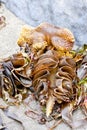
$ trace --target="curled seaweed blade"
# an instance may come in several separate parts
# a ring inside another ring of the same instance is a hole
[[[5,63],[4,61],[3,66],[4,70],[3,73],[6,77],[7,75],[7,79],[10,80],[12,85],[11,84],[12,88],[12,95],[14,96],[16,92],[16,86],[12,75],[11,71],[13,68],[13,66],[11,62],[9,61]]]
[[[13,75],[16,80],[22,85],[27,88],[30,88],[28,87],[32,86],[32,80],[29,78],[23,75],[14,69],[12,72]]]

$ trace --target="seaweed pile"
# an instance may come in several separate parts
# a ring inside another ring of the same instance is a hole
[[[67,29],[56,27],[47,23],[44,23],[35,28],[29,28],[24,27],[18,40],[18,44],[20,47],[20,51],[17,53],[7,58],[0,61],[0,97],[2,97],[10,106],[10,102],[12,104],[20,103],[29,96],[29,93],[33,94],[34,97],[36,101],[38,101],[40,105],[43,110],[43,114],[45,115],[44,124],[49,118],[57,121],[61,121],[61,120],[67,123],[70,127],[75,128],[85,124],[87,121],[87,45],[82,46],[84,47],[79,48],[76,50],[72,50],[72,48],[74,44],[74,37],[72,33]],[[73,121],[72,114],[75,110],[80,107],[82,109],[86,117],[83,119],[75,121]]]

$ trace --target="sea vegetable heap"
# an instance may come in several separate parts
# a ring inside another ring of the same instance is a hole
[[[74,128],[82,125],[86,123],[87,121],[87,117],[83,119],[84,120],[78,120],[74,122],[72,118],[72,112],[80,106],[83,111],[84,109],[84,114],[87,116],[87,45],[85,45],[81,48],[77,50],[72,50],[73,45],[75,40],[73,35],[68,29],[64,28],[57,27],[47,23],[44,23],[35,28],[25,27],[24,27],[18,40],[18,45],[20,46],[20,50],[18,53],[14,54],[6,59],[2,59],[0,63],[0,96],[9,103],[21,103],[24,99],[28,97],[30,92],[39,103],[42,109],[44,108],[43,114],[45,115],[46,119],[50,118],[56,120],[62,120],[67,123],[69,124],[69,126]]]

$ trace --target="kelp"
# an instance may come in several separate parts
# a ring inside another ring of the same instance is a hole
[[[79,85],[83,87],[84,89],[84,99],[82,104],[82,108],[85,109],[84,111],[87,116],[87,55],[85,54],[83,59],[81,63],[79,68],[77,70],[77,74],[80,80],[79,81]]]
[[[50,31],[45,28],[43,28],[43,24],[41,27],[36,28],[36,29],[35,33],[31,32],[31,38],[32,42],[31,44],[28,40],[28,43],[23,43],[23,46],[20,46],[20,51],[17,53],[7,58],[0,61],[0,97],[1,97],[10,105],[14,104],[16,105],[20,104],[23,100],[30,96],[30,92],[32,96],[33,94],[33,100],[37,101],[39,103],[41,111],[37,112],[36,110],[29,110],[25,112],[26,115],[36,120],[41,124],[45,124],[48,123],[53,120],[54,122],[53,126],[51,126],[51,130],[57,126],[61,121],[63,121],[68,124],[71,128],[76,128],[80,126],[85,125],[87,121],[87,47],[86,43],[83,47],[76,49],[78,50],[71,50],[71,46],[69,50],[66,50],[64,43],[68,43],[66,42],[69,38],[64,36],[64,35],[61,31],[61,37],[58,30],[58,37],[56,36],[51,36]],[[79,108],[81,108],[84,113],[86,117],[84,119],[78,120],[73,121],[73,112]],[[40,40],[38,44],[38,40],[37,33],[42,37],[42,33],[46,38],[46,41],[41,42]],[[13,114],[12,114],[8,116],[12,118],[13,119],[21,121],[19,119],[15,118]],[[46,34],[44,34],[44,30],[45,31],[49,33],[48,37],[47,39]],[[58,42],[61,43],[63,42],[63,45],[59,44],[61,45],[56,46]],[[55,27],[49,25],[50,29]],[[64,50],[60,47],[62,47],[64,46]],[[56,31],[56,29],[60,30],[59,28],[55,28]],[[67,33],[67,30],[65,30],[65,33]],[[73,36],[72,38],[71,37],[73,43]],[[34,41],[34,37],[35,39],[37,42]],[[47,43],[49,40],[49,44]],[[2,109],[5,109],[2,107],[1,105]],[[70,41],[67,42],[69,43]],[[66,46],[69,47],[68,45]]]
[[[30,61],[26,60],[26,56],[25,58],[22,53],[18,53],[16,54],[15,54],[8,58],[9,59],[2,60],[1,65],[1,70],[0,68],[1,76],[0,74],[1,81],[0,79],[1,96],[2,97],[6,100],[10,99],[11,98],[15,98],[13,97],[17,98],[18,96],[18,99],[21,98],[21,100],[28,96],[28,89],[30,89],[31,91],[32,87],[32,82],[31,77],[28,77],[30,75],[26,73],[27,69],[29,69],[30,65],[29,66],[29,62]],[[26,71],[25,69],[26,67]],[[28,76],[26,76],[27,74]],[[14,103],[14,100],[13,101]]]
[[[8,58],[1,61],[0,68],[0,95],[10,104],[15,104],[15,105],[22,102],[25,98],[29,96],[29,91],[32,93],[36,100],[40,103],[41,109],[43,114],[38,113],[34,111],[30,111],[26,112],[26,115],[37,120],[41,124],[48,122],[52,120],[56,120],[52,127],[49,129],[56,127],[58,123],[59,122],[63,121],[73,128],[76,128],[82,125],[86,124],[87,118],[82,119],[80,120],[74,121],[72,117],[73,111],[75,111],[80,105],[86,116],[87,110],[87,62],[86,49],[83,50],[85,51],[76,51],[74,56],[69,52],[68,51],[68,55],[63,53],[63,55],[57,54],[59,53],[55,50],[48,50],[44,53],[38,56],[32,57],[32,54],[28,47],[26,52],[26,46],[20,49],[22,50],[18,53],[14,54]],[[76,59],[79,54],[79,58],[78,60]]]

